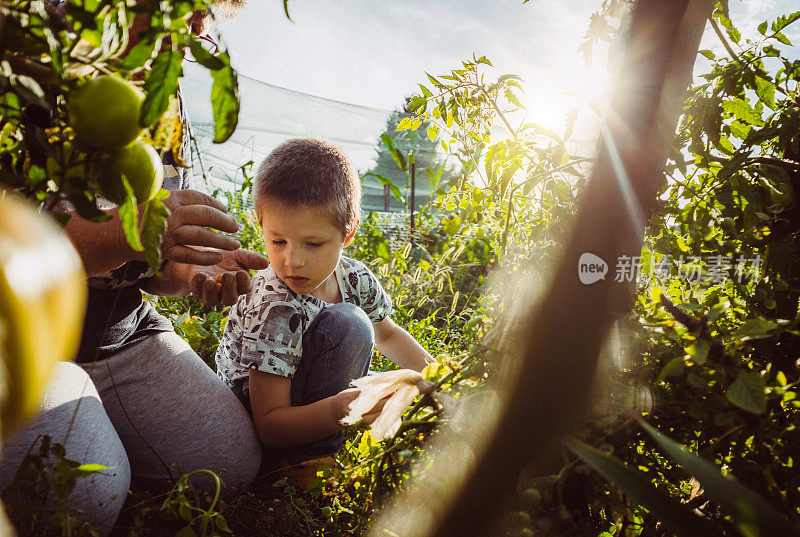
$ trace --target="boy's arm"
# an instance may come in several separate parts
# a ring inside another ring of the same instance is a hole
[[[339,422],[347,413],[349,404],[358,396],[360,390],[354,388],[345,390],[335,395],[307,405],[292,407],[290,398],[291,384],[290,378],[251,369],[249,373],[249,390],[254,424],[259,438],[264,445],[274,448],[282,448],[300,445],[317,440],[344,428]]]
[[[375,337],[375,345],[379,352],[401,367],[420,371],[429,363],[434,361],[430,354],[405,330],[394,323],[391,318],[387,317],[374,325]]]

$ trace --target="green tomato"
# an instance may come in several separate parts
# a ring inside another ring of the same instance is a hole
[[[521,498],[524,505],[529,509],[537,508],[541,506],[542,501],[541,494],[538,489],[534,488],[527,488],[523,493]]]
[[[732,234],[736,232],[736,224],[734,220],[729,217],[725,217],[720,221],[720,226],[727,234]]]
[[[101,76],[87,81],[70,93],[67,102],[69,122],[75,132],[77,139],[87,146],[105,151],[111,151],[129,144],[139,137],[142,131],[139,122],[139,118],[143,97],[137,88],[132,84],[114,76]]]
[[[518,527],[525,527],[531,525],[531,518],[530,514],[525,511],[519,511],[511,514],[511,525]]]
[[[123,175],[132,188],[138,204],[150,200],[163,184],[163,167],[158,153],[153,147],[141,142],[135,142],[110,154],[110,166],[96,169],[94,175],[101,194],[110,201],[119,204],[123,203],[126,197],[124,186],[122,179]]]
[[[772,189],[769,191],[771,202],[782,206],[783,207],[787,207],[793,205],[796,201],[795,193],[791,184],[787,183],[780,183],[778,186],[777,191]]]

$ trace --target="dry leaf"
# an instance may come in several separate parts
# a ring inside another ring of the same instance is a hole
[[[385,397],[392,395],[385,405],[380,415],[373,424],[373,437],[380,439],[387,436],[377,436],[375,428],[379,426],[382,434],[393,435],[399,425],[399,420],[405,410],[419,392],[418,383],[423,382],[421,374],[413,370],[407,369],[403,369],[374,374],[354,380],[351,384],[361,390],[360,394],[349,406],[347,415],[339,421],[343,425],[352,425],[359,422],[365,414],[372,410],[379,401]]]

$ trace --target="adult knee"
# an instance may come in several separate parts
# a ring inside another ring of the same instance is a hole
[[[43,436],[48,435],[52,444],[63,444],[65,449],[65,458],[83,463],[99,464],[109,468],[78,478],[70,495],[74,509],[78,511],[81,519],[96,526],[100,535],[107,535],[111,530],[126,498],[130,483],[130,467],[126,453],[101,403],[95,387],[85,372],[75,364],[59,361],[42,399],[40,412],[22,429],[10,437],[0,453],[0,490],[8,487],[28,452],[37,455]],[[41,462],[55,464],[55,456],[51,456]]]

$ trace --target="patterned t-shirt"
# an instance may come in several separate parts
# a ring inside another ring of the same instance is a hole
[[[326,303],[320,299],[309,294],[295,294],[276,274],[271,266],[256,274],[252,281],[251,290],[248,294],[240,296],[237,303],[231,310],[216,356],[217,373],[236,392],[236,380],[248,378],[250,368],[292,378],[302,357],[302,336]],[[391,300],[374,275],[362,262],[347,258],[342,256],[334,272],[344,301],[360,307],[374,324],[380,322],[392,312]]]

